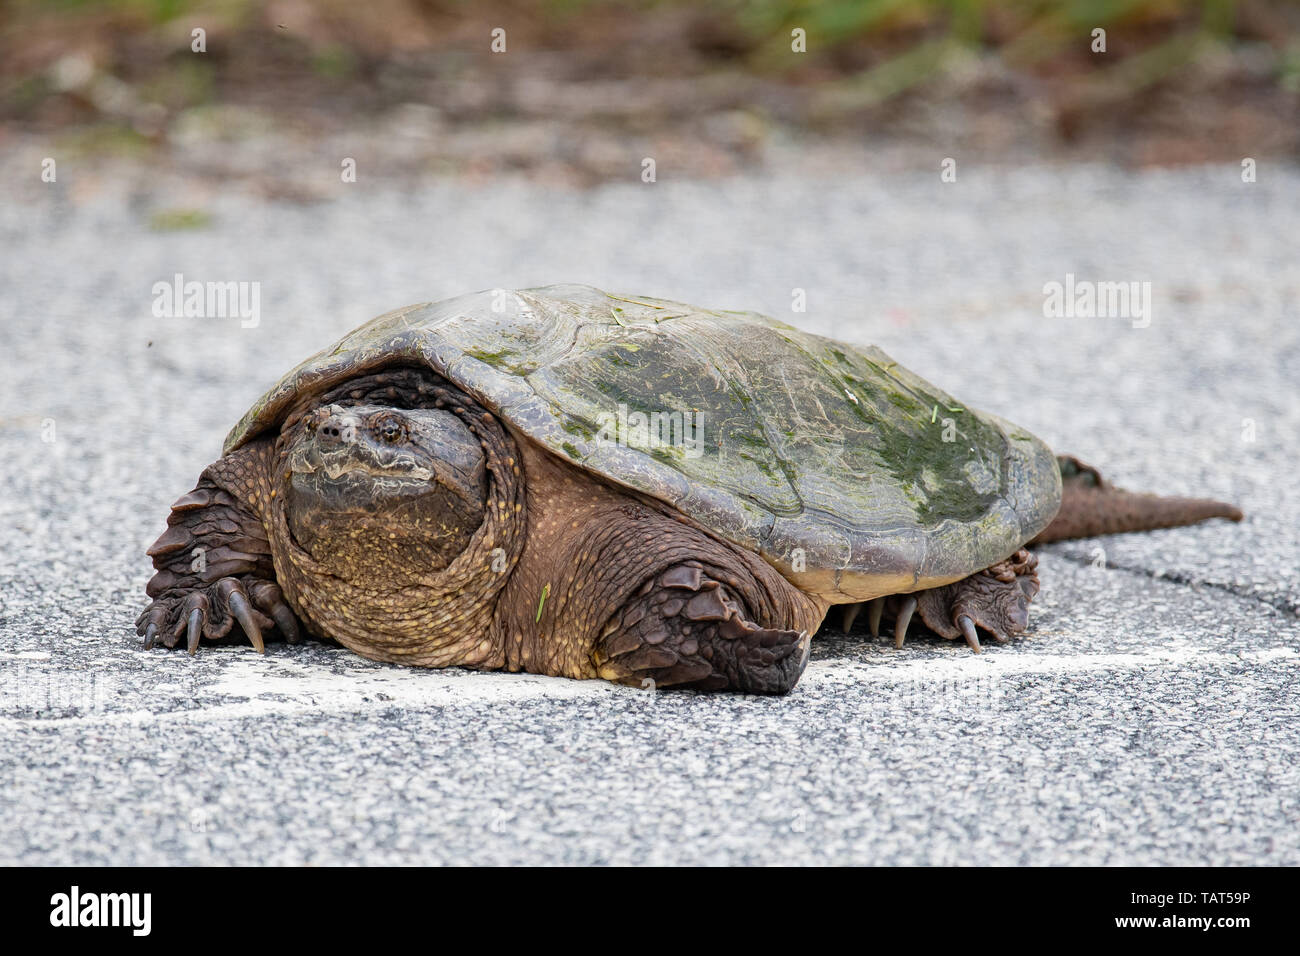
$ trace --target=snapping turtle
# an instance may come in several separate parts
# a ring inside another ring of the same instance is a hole
[[[221,456],[172,507],[167,530],[148,551],[157,570],[146,590],[153,601],[136,622],[146,647],[244,638],[260,651],[271,630],[293,643],[304,629],[374,659],[429,667],[464,666],[680,687],[784,694],[796,684],[829,606],[845,605],[845,630],[865,604],[873,636],[887,610],[900,647],[914,614],[935,634],[980,648],[980,630],[1001,642],[1023,631],[1039,583],[1027,542],[1242,516],[1219,502],[1129,494],[1073,459],[1059,459],[1036,437],[994,416],[965,408],[879,351],[822,338],[756,314],[705,310],[666,300],[611,295],[581,285],[489,292],[396,310],[371,321],[285,375],[230,432]]]

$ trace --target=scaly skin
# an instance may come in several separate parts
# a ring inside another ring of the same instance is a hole
[[[735,672],[721,680],[697,648],[647,640],[658,636],[644,609],[662,590],[683,592],[660,579],[670,569],[691,563],[704,571],[704,579],[725,587],[739,619],[782,633],[773,643],[792,648],[817,630],[828,605],[796,589],[763,559],[715,538],[656,501],[644,500],[612,486],[520,439],[526,476],[529,529],[524,553],[499,602],[497,622],[503,631],[510,669],[577,677],[600,677],[637,684],[650,679],[660,686],[699,686],[770,687],[769,692],[785,692],[799,675],[790,675],[787,686],[756,661],[754,674]],[[730,639],[716,636],[717,622],[713,618],[694,620],[684,616],[667,627],[685,643],[694,635],[697,645],[708,646]],[[608,642],[613,634],[627,635],[619,654],[611,654]],[[659,648],[653,656],[625,657],[642,646]],[[643,613],[624,628],[620,622],[635,608]],[[719,668],[726,668],[727,655],[720,649],[715,657]]]
[[[299,640],[298,622],[275,579],[269,528],[261,517],[269,499],[269,444],[259,442],[206,468],[196,487],[173,504],[166,531],[148,551],[157,569],[146,590],[154,600],[136,622],[148,649],[157,641],[170,649],[184,636],[189,653],[194,654],[201,639],[218,640],[233,632],[247,636],[258,650],[262,650],[262,632],[274,626],[290,643]]]

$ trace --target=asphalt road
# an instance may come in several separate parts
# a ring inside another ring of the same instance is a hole
[[[1090,167],[961,167],[958,183],[942,184],[928,161],[912,171],[814,166],[708,183],[636,181],[571,193],[521,181],[433,182],[412,191],[359,181],[328,202],[294,206],[238,196],[130,193],[93,168],[61,163],[59,184],[0,200],[0,528],[0,863],[781,863],[1300,864],[1300,558],[1295,465],[1300,445],[1300,169],[1261,164],[1258,183],[1242,184],[1237,166],[1148,172]],[[818,332],[877,345],[967,403],[1009,417],[1129,487],[1218,496],[1242,505],[1247,521],[1046,547],[1028,638],[975,656],[944,640],[915,638],[903,652],[861,634],[817,641],[805,679],[787,699],[665,694],[531,676],[412,671],[373,664],[324,645],[204,649],[199,656],[141,651],[132,627],[151,570],[143,552],[243,410],[287,368],[367,318],[400,305],[487,287],[521,287],[563,281],[770,313]],[[1044,318],[1044,285],[1070,274],[1089,281],[1151,281],[1154,306],[1148,327],[1123,318]],[[261,320],[154,318],[152,286],[179,273],[188,279],[260,282]],[[211,213],[207,226],[172,232],[150,227],[162,201]],[[791,314],[793,289],[807,290],[807,313]]]

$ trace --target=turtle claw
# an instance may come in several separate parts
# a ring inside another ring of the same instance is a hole
[[[1013,636],[1023,633],[1027,627],[1030,602],[1039,590],[1036,568],[1037,559],[1023,548],[1009,558],[978,573],[948,585],[890,598],[892,607],[898,606],[900,626],[895,625],[896,646],[901,647],[906,634],[906,624],[913,610],[919,615],[926,629],[947,640],[964,640],[973,653],[981,653],[980,629],[999,643],[1005,643]]]
[[[906,598],[895,619],[895,649],[901,649],[904,645],[908,627],[914,612],[917,607],[917,599],[909,594]]]
[[[195,607],[190,611],[187,627],[187,651],[190,656],[194,656],[197,651],[202,631],[204,614],[201,608]]]
[[[994,628],[989,627],[985,625],[981,625],[993,638],[996,642],[1002,644],[1010,642],[1010,637]]]
[[[260,654],[265,654],[265,646],[259,625],[254,618],[247,598],[242,591],[232,588],[227,598],[231,612],[240,625],[256,651]]]
[[[272,608],[271,615],[279,629],[289,644],[297,644],[301,642],[301,635],[294,615],[282,602]]]
[[[246,457],[251,451],[221,459],[203,472],[196,488],[175,502],[167,520],[167,530],[146,552],[152,557],[156,571],[145,589],[152,602],[136,619],[136,632],[145,635],[145,647],[176,647],[181,640],[189,655],[195,655],[201,643],[249,641],[259,653],[265,653],[265,636],[276,630],[290,643],[300,640],[300,625],[274,577],[274,565],[266,529],[257,506],[243,497],[249,476],[257,473],[257,464]]]
[[[879,597],[866,602],[860,602],[844,605],[843,610],[842,625],[844,634],[849,634],[863,607],[867,607],[867,618],[871,636],[875,638],[879,637],[880,624],[885,606],[886,597]]]
[[[253,578],[224,577],[215,582],[188,589],[174,589],[160,593],[136,622],[137,633],[144,635],[145,650],[161,645],[175,649],[183,638],[186,651],[193,657],[205,638],[212,641],[227,637],[235,626],[240,627],[232,635],[238,638],[240,630],[258,653],[265,653],[265,636],[269,629],[277,630],[288,643],[301,642],[301,626],[275,582]]]
[[[880,597],[871,601],[868,608],[868,622],[870,633],[873,638],[878,638],[881,620],[885,604],[885,597]]]

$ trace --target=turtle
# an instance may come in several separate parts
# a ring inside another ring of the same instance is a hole
[[[146,649],[244,641],[263,653],[268,637],[296,643],[309,633],[379,662],[603,679],[643,687],[785,695],[796,685],[830,608],[840,608],[846,633],[864,607],[873,638],[887,614],[899,648],[913,625],[980,652],[982,639],[1004,642],[1024,633],[1039,581],[1030,545],[1062,538],[1181,525],[1214,517],[1241,520],[1239,509],[1221,502],[1130,493],[1002,418],[963,405],[874,347],[831,340],[756,313],[712,310],[648,296],[609,294],[584,284],[517,290],[496,289],[397,309],[368,322],[291,370],[245,413],[193,489],[172,504],[166,530],[148,550],[155,569],[136,627]]]

